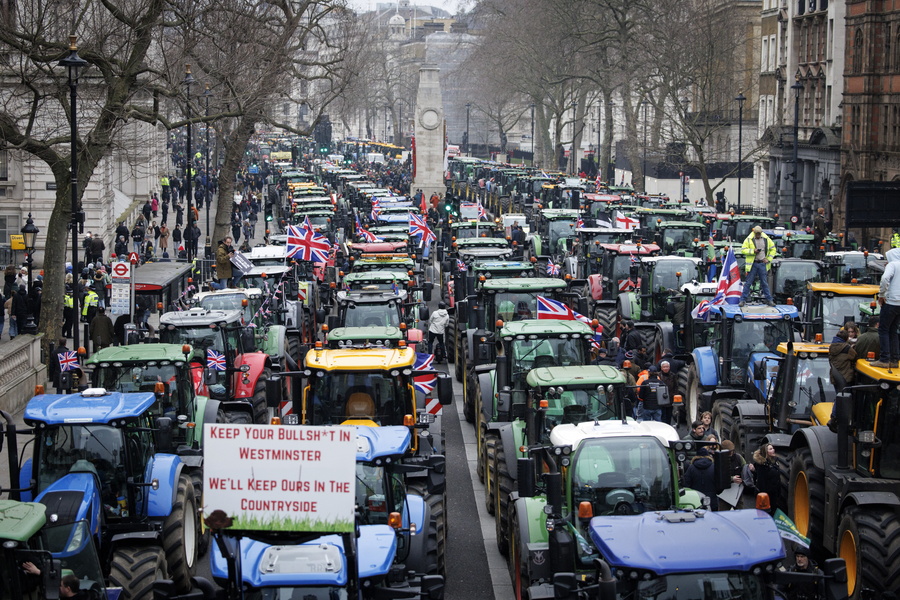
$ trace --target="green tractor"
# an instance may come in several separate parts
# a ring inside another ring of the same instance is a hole
[[[509,562],[514,594],[517,599],[550,597],[543,588],[557,572],[573,572],[586,585],[595,569],[594,560],[599,557],[587,529],[593,516],[613,515],[626,516],[673,508],[700,508],[704,504],[702,495],[695,491],[681,488],[678,476],[680,462],[686,459],[693,442],[681,440],[673,427],[662,423],[646,421],[607,420],[558,425],[550,433],[549,444],[529,447],[529,457],[518,460],[518,492],[511,493],[509,508]]]
[[[623,373],[611,366],[584,365],[578,366],[539,367],[528,371],[524,389],[511,389],[506,385],[498,394],[498,405],[511,406],[510,413],[515,419],[510,423],[489,423],[485,444],[486,469],[493,492],[495,522],[498,550],[505,555],[509,548],[509,502],[511,494],[515,492],[518,478],[517,460],[529,457],[524,449],[549,443],[549,436],[555,425],[576,424],[588,421],[622,420],[625,378]]]
[[[678,221],[671,220],[660,222],[656,229],[655,241],[660,247],[662,256],[694,256],[694,244],[708,236],[708,228],[704,224],[693,221]]]
[[[526,241],[527,257],[533,256],[546,262],[547,258],[559,259],[571,249],[570,243],[574,238],[577,223],[582,215],[579,209],[558,208],[556,209],[543,209],[536,214],[531,233]]]

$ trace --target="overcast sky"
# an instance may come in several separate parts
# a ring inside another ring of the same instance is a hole
[[[433,6],[444,9],[451,15],[456,14],[457,10],[460,5],[466,6],[471,4],[471,0],[423,0],[417,1],[413,0],[410,5]],[[360,10],[373,10],[377,4],[390,2],[395,4],[395,0],[348,0],[348,4],[355,9]]]

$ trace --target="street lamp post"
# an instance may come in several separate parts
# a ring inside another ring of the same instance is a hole
[[[207,260],[212,259],[211,239],[210,218],[210,184],[211,180],[210,163],[209,121],[208,123],[209,111],[209,101],[212,94],[209,88],[209,84],[206,84],[203,96],[205,101],[205,116],[207,119],[205,141],[206,146],[205,159],[205,170],[206,184],[204,192],[204,198],[206,207],[205,216],[205,228],[206,232],[205,243],[205,257]]]
[[[71,211],[70,226],[72,245],[72,263],[73,275],[78,276],[78,232],[83,229],[83,215],[80,210],[78,198],[77,155],[76,151],[77,141],[77,87],[80,70],[88,65],[87,61],[78,56],[76,40],[76,36],[72,35],[69,39],[70,43],[70,50],[68,55],[59,61],[59,65],[66,68],[68,72],[68,82],[70,90],[70,169]],[[80,297],[76,279],[73,285],[73,309],[76,319],[79,314]],[[80,335],[78,326],[73,327],[73,340],[75,349],[80,348]]]
[[[600,165],[601,154],[602,138],[601,122],[602,112],[602,99],[598,99],[597,126],[597,148],[595,156],[597,167],[597,178],[603,179],[603,172]]]
[[[187,127],[186,154],[186,165],[185,172],[187,199],[187,231],[193,236],[192,189],[192,134],[190,96],[190,87],[195,81],[191,72],[191,68],[190,64],[186,64],[185,71],[185,76],[182,82],[186,89]],[[189,263],[192,259],[192,247],[198,241],[187,237],[186,256]]]
[[[578,173],[575,166],[576,158],[576,132],[577,110],[578,101],[573,101],[572,108],[573,112],[572,129],[572,141],[570,161],[571,168],[570,166],[569,172],[574,175]]]
[[[469,152],[470,142],[469,138],[470,134],[470,127],[469,129],[470,121],[470,113],[471,103],[466,103],[466,124],[465,147],[465,154],[469,157]]]
[[[647,194],[646,175],[646,161],[647,139],[647,109],[648,101],[643,99],[641,103],[643,110],[643,141],[642,164],[642,174],[643,192]]]
[[[746,100],[741,91],[735,99],[739,105],[739,119],[738,142],[738,156],[739,160],[738,173],[737,204],[738,213],[741,213],[741,192],[742,170],[742,119],[743,105]]]
[[[27,278],[27,286],[30,293],[32,288],[32,278],[33,256],[36,244],[36,238],[39,231],[34,224],[31,213],[29,212],[25,226],[21,230],[25,247],[27,268],[28,269]],[[24,325],[23,333],[37,334],[37,328],[33,314],[29,311],[26,323]]]
[[[388,144],[388,127],[389,111],[390,107],[385,104],[384,110],[385,108],[384,119],[384,142]]]
[[[795,97],[794,110],[793,137],[793,160],[792,187],[792,205],[791,210],[792,214],[791,219],[794,229],[796,229],[799,219],[799,215],[797,194],[798,172],[799,113],[799,102],[800,94],[804,87],[798,76],[791,88],[794,92]]]

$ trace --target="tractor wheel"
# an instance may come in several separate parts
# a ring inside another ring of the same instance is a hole
[[[527,568],[527,553],[524,549],[525,541],[520,540],[518,517],[514,507],[511,507],[509,518],[510,528],[508,558],[508,562],[514,595],[515,600],[527,600],[529,596],[528,591],[530,584],[529,576]]]
[[[676,394],[682,396],[682,403],[687,396],[689,373],[689,368],[686,366],[679,370],[676,376]],[[680,420],[683,419],[686,421],[686,411],[685,406],[683,402],[676,414],[676,419]],[[690,421],[684,424],[690,425]]]
[[[165,557],[161,548],[151,545],[145,545],[134,547],[118,547],[113,553],[109,577],[110,587],[122,587],[122,600],[152,600],[154,596],[153,591],[153,583],[158,580],[167,578],[167,567]]]
[[[296,364],[301,364],[301,358],[300,353],[301,343],[299,338],[295,335],[291,335],[287,337],[287,353]]]
[[[702,411],[699,406],[700,400],[700,395],[703,390],[700,380],[697,364],[691,364],[688,370],[688,374],[686,390],[686,396],[683,397],[685,408],[685,416],[686,422],[690,427],[690,424],[697,420]]]
[[[447,360],[450,362],[456,362],[456,334],[457,330],[456,319],[456,314],[451,314],[446,329],[445,340]]]
[[[507,196],[503,197],[500,197],[499,201],[499,205],[501,214],[505,214],[510,212],[511,202],[511,198]]]
[[[712,418],[711,425],[719,434],[719,442],[726,439],[731,439],[731,433],[733,426],[732,411],[737,402],[734,400],[717,400],[712,409]]]
[[[794,454],[790,467],[790,482],[788,492],[788,502],[789,514],[801,534],[810,538],[813,550],[822,548],[823,540],[823,528],[825,517],[825,496],[824,471],[814,465],[811,451],[807,448],[799,448]]]
[[[595,317],[603,328],[605,337],[610,338],[615,336],[615,328],[617,321],[617,315],[615,307],[603,307],[595,309]]]
[[[735,452],[746,459],[749,460],[754,449],[748,436],[748,433],[740,417],[736,417],[733,424],[731,434],[731,439],[735,446]]]
[[[235,424],[240,425],[253,423],[251,416],[248,412],[241,410],[234,410],[226,413],[226,422],[230,424]]]
[[[271,371],[267,367],[260,376],[254,388],[254,394],[251,400],[253,415],[253,423],[258,424],[268,424],[269,420],[266,393],[266,382],[271,376]]]
[[[495,510],[497,501],[496,496],[497,477],[496,470],[496,455],[498,447],[502,445],[498,432],[494,431],[488,431],[484,433],[482,467],[484,474],[485,505],[489,514],[496,516]]]
[[[775,506],[787,514],[787,502],[791,468],[791,451],[787,448],[779,448],[775,447],[775,460],[779,475],[779,483],[780,487],[779,498],[779,506]]]
[[[445,495],[428,494],[424,482],[416,481],[408,484],[407,490],[422,497],[429,506],[432,518],[435,547],[435,560],[428,563],[436,565],[436,570],[426,574],[439,574],[445,577],[445,549],[447,533],[446,499]],[[429,540],[429,555],[431,551],[431,540]],[[429,538],[433,531],[428,531]]]
[[[495,454],[495,464],[494,471],[496,479],[495,494],[497,501],[495,512],[495,527],[498,549],[501,554],[505,556],[509,553],[509,528],[508,513],[510,508],[509,501],[510,495],[516,488],[516,483],[509,471],[505,456],[505,449],[502,442],[498,444]]]
[[[849,508],[841,519],[838,536],[838,557],[845,560],[846,566],[849,598],[853,600],[868,597],[887,597],[889,591],[893,596],[900,592],[900,519],[895,511],[874,506],[860,507],[853,506]]]
[[[182,474],[179,479],[172,509],[163,526],[163,545],[170,576],[180,591],[185,592],[191,589],[191,577],[195,574],[198,551],[198,525],[197,521],[198,515],[194,489],[189,476]]]
[[[460,340],[457,346],[456,362],[455,363],[455,377],[458,382],[462,382],[465,375],[465,370],[467,354],[467,342],[464,340]]]
[[[202,470],[198,469],[192,469],[187,473],[190,477],[194,492],[195,503],[197,507],[202,507],[202,501],[203,479]],[[196,521],[197,525],[198,547],[198,557],[205,556],[209,548],[211,538],[210,531],[202,527],[201,520],[199,517]]]

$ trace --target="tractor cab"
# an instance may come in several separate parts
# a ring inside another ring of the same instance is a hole
[[[885,261],[882,254],[865,251],[847,251],[843,252],[826,252],[824,260],[828,273],[828,280],[840,283],[853,283],[878,284],[883,273]]]
[[[777,223],[776,219],[771,217],[750,215],[738,215],[730,214],[728,219],[717,221],[716,231],[716,240],[730,240],[739,244],[745,240],[755,226],[759,226],[768,231],[774,231],[776,227]]]
[[[666,320],[667,315],[667,307],[672,298],[681,295],[683,286],[693,282],[701,282],[705,280],[701,260],[696,258],[673,256],[649,256],[641,258],[640,295],[640,309],[638,314],[625,316],[628,318],[645,321],[649,320],[656,321]]]
[[[602,259],[605,253],[601,245],[612,244],[622,244],[630,241],[632,237],[632,232],[626,229],[612,228],[585,227],[576,229],[577,240],[575,258],[578,262],[579,267],[576,273],[576,278],[585,278],[590,275],[600,273]]]
[[[657,227],[656,240],[664,256],[678,255],[683,256],[694,256],[694,244],[707,236],[707,227],[701,223],[686,221],[664,221]]]
[[[580,211],[576,209],[560,208],[555,209],[545,208],[536,214],[536,222],[530,237],[530,251],[532,256],[551,256],[555,257],[565,255],[571,248],[571,242],[574,238],[576,225],[580,218]]]
[[[822,282],[825,272],[823,263],[819,261],[799,258],[777,258],[772,261],[770,273],[770,289],[776,304],[782,304],[793,303],[802,313],[807,284],[811,282],[815,283]]]
[[[848,321],[858,322],[860,318],[860,306],[869,304],[875,297],[879,290],[879,285],[850,283],[810,282],[807,286],[803,307],[805,327],[804,338],[808,340],[815,339],[816,334],[821,334],[825,340],[830,342],[841,327]]]
[[[638,221],[638,229],[641,236],[646,240],[656,239],[656,236],[664,222],[672,221],[682,223],[686,222],[690,218],[691,214],[689,211],[678,209],[646,208],[641,207],[634,211],[633,215]]]
[[[830,366],[828,352],[829,344],[822,342],[789,342],[778,344],[776,357],[770,357],[752,366],[753,391],[758,398],[768,406],[766,410],[771,430],[791,433],[803,425],[826,425],[831,417],[835,391],[830,379]]]
[[[624,375],[618,370],[610,366],[579,365],[575,366],[557,366],[536,368],[528,372],[526,380],[528,397],[527,404],[534,413],[534,429],[529,431],[527,420],[520,422],[524,432],[520,442],[527,440],[527,444],[545,444],[549,442],[551,432],[557,425],[574,424],[591,421],[621,420],[624,416],[622,412],[622,399],[626,392]]]
[[[615,301],[621,292],[640,289],[641,285],[640,268],[641,260],[645,257],[655,257],[659,252],[659,246],[652,244],[643,244],[639,242],[631,244],[627,243],[619,244],[600,244],[599,248],[603,253],[600,263],[600,273],[588,276],[591,296],[595,301]]]

